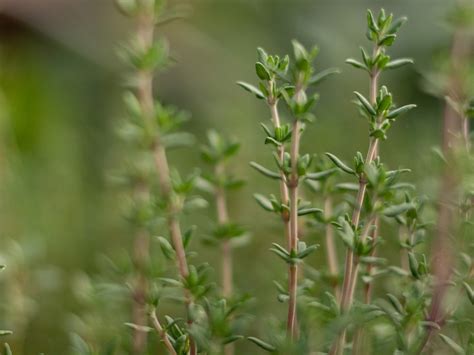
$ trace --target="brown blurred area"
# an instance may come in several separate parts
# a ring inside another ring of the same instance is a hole
[[[0,36],[8,37],[17,33],[26,31],[35,32],[56,41],[63,46],[100,65],[108,65],[114,58],[114,53],[110,49],[108,43],[116,43],[119,35],[122,31],[124,20],[114,9],[113,1],[77,0],[66,1],[62,0],[0,0],[0,21],[1,31]]]

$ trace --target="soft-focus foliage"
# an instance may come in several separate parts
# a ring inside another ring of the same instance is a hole
[[[164,328],[177,354],[186,354],[194,344],[207,353],[243,354],[273,352],[284,354],[334,351],[340,333],[360,353],[418,353],[429,335],[429,348],[436,353],[473,353],[474,256],[472,214],[474,174],[469,130],[450,131],[455,138],[449,151],[443,147],[443,116],[449,109],[466,122],[473,117],[473,51],[453,69],[452,41],[458,34],[473,47],[473,5],[452,1],[233,1],[205,0],[197,2],[136,0],[70,2],[63,0],[38,2],[23,0],[0,4],[0,274],[0,334],[16,354],[127,354],[137,347],[137,334],[146,334],[147,353],[166,352],[155,318]],[[440,315],[433,305],[437,292],[436,243],[443,176],[448,169],[455,177],[455,190],[446,203],[455,214],[449,245],[456,251],[445,297],[445,314]],[[353,303],[343,306],[345,250],[355,255],[358,280]],[[157,143],[165,150],[170,166],[171,192],[164,192],[154,157]],[[175,262],[180,258],[168,226],[174,217],[179,224],[189,273],[179,273]],[[156,26],[155,40],[144,46],[139,37],[144,5]],[[153,77],[153,113],[148,120],[141,90],[142,73]],[[351,222],[361,181],[367,186],[360,223]],[[375,100],[371,100],[368,77],[381,70]],[[150,238],[145,255],[135,244],[142,232]],[[288,332],[287,323],[292,304],[296,306],[296,328]],[[291,157],[295,129],[304,131],[300,145]],[[377,139],[379,150],[367,161],[366,147]],[[297,228],[300,241],[285,236],[285,226]],[[284,184],[298,197],[293,203],[281,194]],[[297,264],[299,274],[295,288],[287,285]],[[270,121],[277,100],[281,125]],[[132,319],[138,304],[146,325]],[[390,13],[406,15],[410,21],[391,18]]]

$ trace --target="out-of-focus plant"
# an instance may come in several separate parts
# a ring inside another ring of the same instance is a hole
[[[203,190],[211,194],[214,198],[217,217],[217,223],[209,237],[205,240],[207,244],[220,246],[221,252],[221,264],[220,269],[221,275],[222,297],[229,301],[235,300],[236,296],[233,289],[233,271],[232,250],[235,245],[241,244],[241,240],[247,236],[246,230],[240,225],[231,221],[229,215],[227,193],[231,190],[239,189],[245,182],[232,176],[227,165],[228,160],[236,154],[240,148],[240,144],[234,140],[226,138],[212,130],[207,133],[208,144],[201,147],[201,156],[204,161],[212,166],[212,172],[207,174],[203,174],[198,185]],[[224,349],[225,355],[232,355],[234,352],[234,344],[229,344]]]
[[[223,262],[227,268],[223,277],[224,299],[213,294],[214,286],[209,280],[209,265],[205,263],[198,265],[191,264],[189,258],[195,254],[189,250],[191,239],[195,233],[195,226],[182,230],[181,216],[191,210],[207,206],[207,201],[192,193],[199,181],[199,172],[195,170],[185,177],[169,165],[168,152],[173,149],[194,144],[194,136],[177,130],[188,118],[188,114],[174,107],[155,100],[153,92],[154,72],[165,68],[172,62],[167,42],[155,36],[155,27],[181,15],[179,11],[167,9],[162,0],[119,1],[118,3],[120,9],[135,21],[136,31],[130,43],[124,47],[123,55],[133,70],[132,87],[125,95],[129,116],[121,132],[130,145],[131,168],[127,180],[132,188],[132,206],[130,218],[136,229],[133,257],[136,275],[132,288],[135,303],[132,322],[128,325],[134,329],[134,341],[133,352],[139,354],[146,350],[146,333],[153,328],[169,354],[217,353],[225,348],[227,353],[232,353],[232,347],[225,346],[243,337],[234,333],[239,327],[235,326],[241,320],[235,313],[245,299],[240,298],[231,300],[230,245],[227,241],[223,243],[225,253]],[[203,150],[204,156],[212,160],[215,165],[215,177],[206,180],[213,185],[218,211],[218,225],[215,236],[219,239],[228,239],[242,234],[240,227],[229,223],[224,190],[239,185],[236,181],[228,180],[224,174],[224,160],[237,151],[238,145],[218,141],[216,133],[211,133],[209,147]],[[159,305],[169,300],[184,304],[185,319],[159,315]],[[164,258],[174,263],[177,270],[168,268],[168,263],[160,263],[158,283],[149,277],[156,272],[157,263],[152,262],[159,256],[150,253],[150,236],[157,235],[156,240],[161,250],[160,260]]]
[[[204,205],[206,201],[191,195],[196,179],[196,172],[184,178],[169,166],[167,154],[167,150],[188,145],[194,141],[192,135],[176,131],[188,118],[187,113],[154,100],[153,79],[156,71],[167,67],[171,62],[168,45],[165,40],[155,38],[155,28],[171,15],[165,8],[162,1],[118,1],[119,9],[135,21],[136,30],[129,44],[125,45],[122,52],[123,56],[133,71],[132,89],[125,94],[125,100],[129,113],[129,118],[122,132],[134,148],[136,152],[132,159],[132,170],[130,180],[132,187],[132,206],[130,218],[137,228],[133,249],[133,256],[136,272],[136,277],[133,288],[135,305],[133,310],[134,340],[134,353],[143,353],[146,347],[146,331],[142,328],[148,325],[148,315],[150,315],[152,324],[170,353],[179,354],[186,353],[197,354],[197,343],[178,322],[172,321],[164,327],[156,313],[160,295],[151,293],[150,282],[147,276],[151,265],[149,252],[150,236],[167,226],[169,237],[159,236],[157,240],[167,258],[175,261],[178,271],[178,278],[163,278],[161,282],[182,288],[184,297],[182,301],[186,308],[187,328],[193,325],[193,310],[196,300],[203,297],[210,288],[202,284],[206,282],[206,265],[197,267],[188,264],[188,253],[185,248],[189,246],[192,230],[183,233],[179,218],[182,211]],[[178,333],[167,332],[169,327],[178,327]]]
[[[204,161],[212,166],[212,173],[202,175],[200,182],[200,188],[210,193],[214,196],[217,218],[217,224],[211,236],[206,241],[211,244],[221,244],[222,261],[221,266],[221,275],[222,295],[226,298],[231,298],[233,294],[233,275],[232,252],[232,240],[246,235],[245,229],[241,226],[231,221],[229,217],[228,204],[226,193],[230,190],[239,189],[244,183],[244,181],[236,178],[230,174],[226,165],[227,160],[236,154],[240,148],[240,144],[233,140],[227,139],[215,131],[212,130],[207,133],[208,139],[208,144],[201,147],[201,156]]]
[[[114,255],[113,259],[103,256],[99,259],[97,276],[92,277],[83,272],[79,272],[71,278],[71,288],[76,301],[81,308],[81,313],[68,315],[67,326],[70,331],[71,353],[76,354],[108,354],[123,353],[128,349],[127,328],[124,324],[133,327],[133,325],[128,323],[130,321],[128,312],[131,289],[123,283],[123,279],[133,276],[132,264],[128,255],[124,251],[118,255]],[[143,327],[143,331],[152,329]]]
[[[7,342],[4,345],[4,349],[3,353],[6,355],[8,355],[12,354],[10,347]],[[11,330],[7,330],[4,329],[0,330],[0,336],[6,336],[12,334],[12,332]],[[2,271],[5,269],[5,265],[0,265],[0,271]]]
[[[472,138],[470,131],[470,121],[473,117],[474,88],[473,84],[474,74],[473,66],[474,62],[474,5],[467,1],[459,1],[448,16],[448,23],[453,32],[451,49],[438,57],[435,70],[425,73],[425,87],[428,92],[445,100],[445,107],[443,119],[443,138],[441,149],[437,149],[443,165],[439,190],[436,236],[432,248],[433,256],[432,261],[433,279],[431,303],[426,315],[426,321],[434,325],[426,327],[419,346],[419,352],[428,351],[434,347],[435,335],[455,353],[469,353],[474,351],[474,335],[468,333],[469,340],[465,344],[461,344],[465,335],[466,323],[472,329],[472,320],[464,318],[460,310],[464,305],[461,296],[464,291],[471,304],[474,304],[474,293],[471,285],[474,274],[472,255],[473,246],[469,237],[472,233],[472,209],[474,200]]]
[[[45,251],[43,246],[40,242],[32,243],[23,246],[15,240],[5,238],[2,242],[3,247],[0,253],[0,265],[8,265],[8,270],[2,273],[0,281],[0,287],[2,287],[2,295],[3,301],[0,306],[0,311],[2,319],[12,331],[1,331],[0,334],[9,335],[14,331],[13,336],[18,339],[23,338],[38,312],[40,302],[37,298],[39,294],[46,294],[52,296],[58,290],[61,277],[60,272],[54,267],[45,263],[44,256]],[[17,352],[22,352],[21,343],[17,343],[20,345],[14,346]],[[2,271],[6,266],[1,266]]]
[[[254,194],[257,203],[283,221],[286,247],[274,242],[270,250],[287,264],[287,288],[277,281],[278,300],[288,305],[286,322],[269,320],[265,340],[252,336],[246,337],[265,351],[280,354],[309,354],[318,351],[333,354],[367,354],[390,349],[397,354],[416,354],[427,350],[433,334],[447,324],[457,326],[469,321],[456,314],[456,306],[447,311],[441,306],[450,283],[473,303],[472,279],[474,264],[469,253],[461,254],[459,265],[450,265],[451,259],[443,259],[436,242],[431,262],[423,244],[432,227],[425,220],[426,199],[416,196],[414,186],[399,180],[409,169],[389,170],[380,160],[379,147],[395,121],[416,105],[396,105],[387,87],[379,84],[381,73],[413,63],[410,58],[392,59],[387,53],[406,18],[395,19],[382,9],[377,16],[367,11],[367,38],[373,43],[370,53],[361,47],[362,60],[348,59],[347,63],[369,74],[369,97],[355,91],[355,104],[368,123],[368,150],[365,156],[358,151],[350,165],[331,153],[321,156],[300,153],[301,138],[308,124],[314,121],[313,109],[318,97],[313,88],[338,69],[329,69],[318,72],[313,68],[318,48],[307,49],[299,42],[293,41],[293,57],[273,55],[258,47],[255,68],[259,83],[255,86],[241,81],[237,84],[267,104],[272,123],[262,122],[266,145],[271,146],[276,168],[270,169],[254,162],[249,165],[265,177],[279,182],[279,195]],[[228,208],[228,190],[240,187],[242,182],[231,175],[227,161],[238,152],[239,144],[209,130],[207,145],[202,146],[201,156],[212,168],[211,173],[192,172],[185,178],[170,166],[168,151],[193,144],[194,137],[177,129],[189,118],[186,113],[156,100],[153,93],[154,73],[172,63],[167,43],[155,35],[156,26],[177,17],[179,13],[167,10],[160,0],[117,0],[120,10],[135,21],[136,29],[132,41],[122,49],[122,54],[132,69],[130,90],[124,93],[128,116],[120,131],[126,143],[127,169],[121,180],[128,186],[128,216],[135,234],[130,265],[119,272],[130,283],[130,296],[117,299],[116,305],[132,300],[132,320],[125,322],[133,331],[133,342],[128,351],[138,355],[149,351],[147,334],[155,334],[170,355],[234,354],[234,342],[243,338],[245,318],[237,312],[247,299],[233,290],[232,246],[246,235],[245,229],[230,219]],[[448,179],[449,187],[459,181],[461,188],[441,202],[452,205],[448,217],[456,210],[462,221],[462,229],[446,224],[440,207],[436,233],[467,234],[471,231],[472,187],[472,162],[468,120],[473,114],[472,96],[458,88],[461,70],[456,66],[456,76],[451,77],[447,100],[449,107],[461,120],[458,142],[463,142],[462,157],[458,159],[458,150],[447,150],[441,155],[461,179]],[[193,192],[197,188],[210,193],[216,208],[217,224],[204,242],[219,246],[221,253],[221,288],[210,282],[208,263],[193,265],[190,246],[196,227],[182,228],[183,213],[208,204]],[[80,336],[73,339],[78,353],[113,353],[114,349],[103,342],[112,334],[94,334],[95,316],[76,319]],[[327,284],[320,285],[322,272],[312,267],[306,258],[319,246],[301,241],[302,215],[310,227],[323,234],[327,253]],[[80,275],[75,288],[78,298],[87,305],[98,305],[107,311],[111,285]],[[374,252],[388,230],[398,232],[401,252],[400,265],[392,265]],[[474,335],[464,342],[462,329],[458,340],[442,333],[439,338],[456,353],[470,353],[474,345]],[[373,301],[372,286],[377,279],[388,280],[399,286]],[[322,209],[303,199],[301,188],[303,182],[315,193]],[[175,316],[162,314],[162,306],[168,302],[178,303],[182,310]],[[344,267],[341,274],[337,253],[338,243],[346,248]],[[289,117],[288,123],[279,116],[282,102]],[[127,295],[123,286],[111,289],[115,295]],[[354,178],[352,182],[340,181],[341,176]],[[440,261],[450,269],[441,273]],[[153,252],[153,245],[160,247],[160,253]],[[360,288],[362,299],[358,300],[356,293]]]

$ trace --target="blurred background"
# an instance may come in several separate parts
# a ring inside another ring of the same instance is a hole
[[[129,319],[126,312],[113,312],[114,300],[103,301],[100,307],[103,313],[96,313],[97,303],[89,297],[90,279],[100,275],[105,256],[113,258],[129,248],[132,236],[119,206],[119,195],[107,178],[109,172],[121,164],[115,128],[124,111],[122,100],[124,69],[115,52],[134,25],[117,12],[112,0],[0,0],[0,263],[8,267],[0,275],[0,329],[10,329],[15,333],[7,338],[17,354],[65,354],[69,352],[72,332],[86,332],[97,327],[112,334]],[[249,168],[248,161],[271,162],[269,150],[261,149],[264,137],[258,123],[270,118],[266,107],[235,85],[237,79],[255,83],[254,66],[257,46],[262,46],[270,53],[286,54],[291,50],[291,39],[295,38],[306,45],[317,44],[320,48],[318,68],[339,67],[344,72],[323,83],[320,89],[321,99],[316,111],[317,120],[304,137],[302,150],[314,153],[330,151],[347,160],[358,150],[366,151],[367,126],[351,102],[353,89],[367,93],[368,79],[364,73],[343,63],[347,57],[359,57],[359,45],[370,45],[365,37],[367,7],[377,11],[382,7],[396,15],[406,15],[409,19],[390,53],[393,57],[413,57],[416,64],[383,76],[382,83],[389,85],[398,104],[417,103],[418,107],[398,121],[390,133],[391,139],[382,145],[381,155],[391,168],[410,167],[413,171],[409,178],[418,184],[420,192],[432,197],[435,191],[436,169],[432,162],[431,148],[441,143],[442,102],[423,92],[422,77],[440,51],[449,47],[451,34],[443,19],[455,2],[450,0],[353,0],[197,0],[192,2],[192,12],[188,19],[170,24],[159,30],[168,38],[177,64],[156,79],[156,94],[163,102],[175,104],[192,113],[192,119],[185,127],[202,142],[208,129],[215,128],[240,140],[243,148],[231,168],[248,182],[243,190],[231,196],[230,212],[233,219],[244,224],[252,234],[251,242],[236,251],[236,287],[258,297],[252,306],[259,309],[259,315],[284,313],[286,309],[277,302],[272,280],[284,277],[284,265],[268,252],[269,244],[282,238],[280,222],[257,208],[252,197],[253,192],[271,193],[279,189]],[[172,163],[187,173],[200,164],[198,148],[172,154]],[[190,222],[198,224],[200,234],[204,236],[212,224],[214,213],[212,208],[190,217]],[[200,251],[199,258],[217,266],[218,254],[215,249],[205,249],[197,239],[192,247]],[[317,267],[325,262],[322,249],[311,257],[311,265]],[[382,253],[387,257],[399,257],[397,248],[390,253],[390,236],[386,236],[388,246]],[[323,236],[316,234],[307,237],[320,242]],[[258,317],[252,327],[262,327]]]

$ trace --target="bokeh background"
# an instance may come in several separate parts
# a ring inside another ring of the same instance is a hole
[[[104,255],[113,258],[129,248],[132,236],[120,208],[118,193],[107,177],[121,162],[115,128],[124,111],[122,100],[124,67],[115,54],[120,42],[126,39],[133,24],[117,12],[111,0],[0,0],[0,263],[8,266],[0,275],[0,328],[12,329],[15,333],[7,339],[18,354],[68,354],[73,331],[99,328],[105,333],[122,328],[128,314],[113,311],[114,299],[106,300],[100,307],[86,296],[90,279],[100,276]],[[284,277],[284,265],[268,252],[269,244],[282,238],[279,221],[257,208],[252,197],[253,192],[274,192],[278,189],[248,167],[248,161],[271,162],[271,154],[263,146],[263,136],[258,123],[269,118],[266,107],[235,85],[236,80],[255,82],[254,66],[257,45],[272,53],[285,54],[291,50],[291,39],[296,38],[306,45],[317,44],[321,51],[317,62],[320,69],[336,66],[344,71],[320,86],[321,99],[316,112],[317,120],[304,137],[303,151],[318,153],[329,151],[349,160],[357,150],[366,151],[367,126],[351,102],[354,90],[367,92],[368,80],[364,73],[344,64],[346,57],[359,57],[359,45],[370,45],[365,38],[365,13],[367,8],[386,10],[409,18],[390,54],[394,57],[413,57],[416,64],[384,75],[382,82],[390,87],[398,104],[416,103],[419,107],[400,119],[391,131],[390,140],[382,145],[381,154],[391,168],[410,167],[413,171],[409,179],[417,183],[421,193],[434,196],[437,170],[433,163],[431,148],[441,143],[442,102],[423,91],[423,74],[429,69],[440,50],[449,47],[451,33],[443,19],[455,2],[450,0],[356,0],[196,0],[191,3],[192,11],[188,19],[170,24],[160,30],[169,40],[177,65],[156,78],[156,94],[163,102],[175,104],[191,112],[193,118],[185,127],[203,142],[207,129],[215,128],[242,141],[242,150],[231,167],[235,174],[248,180],[245,189],[231,196],[231,217],[246,226],[252,235],[251,242],[236,251],[236,287],[257,297],[253,307],[260,315],[252,325],[258,333],[263,314],[284,314],[284,307],[277,302],[272,280]],[[186,172],[201,165],[197,147],[172,154],[173,164]],[[200,234],[204,236],[212,224],[214,212],[211,205],[208,210],[190,217],[190,222],[198,225]],[[193,247],[200,251],[199,258],[218,266],[218,252],[204,247],[196,240]],[[388,241],[382,252],[387,257],[397,258],[396,240]],[[310,261],[315,268],[325,260],[322,248]],[[320,242],[321,236],[316,233],[307,237]]]

